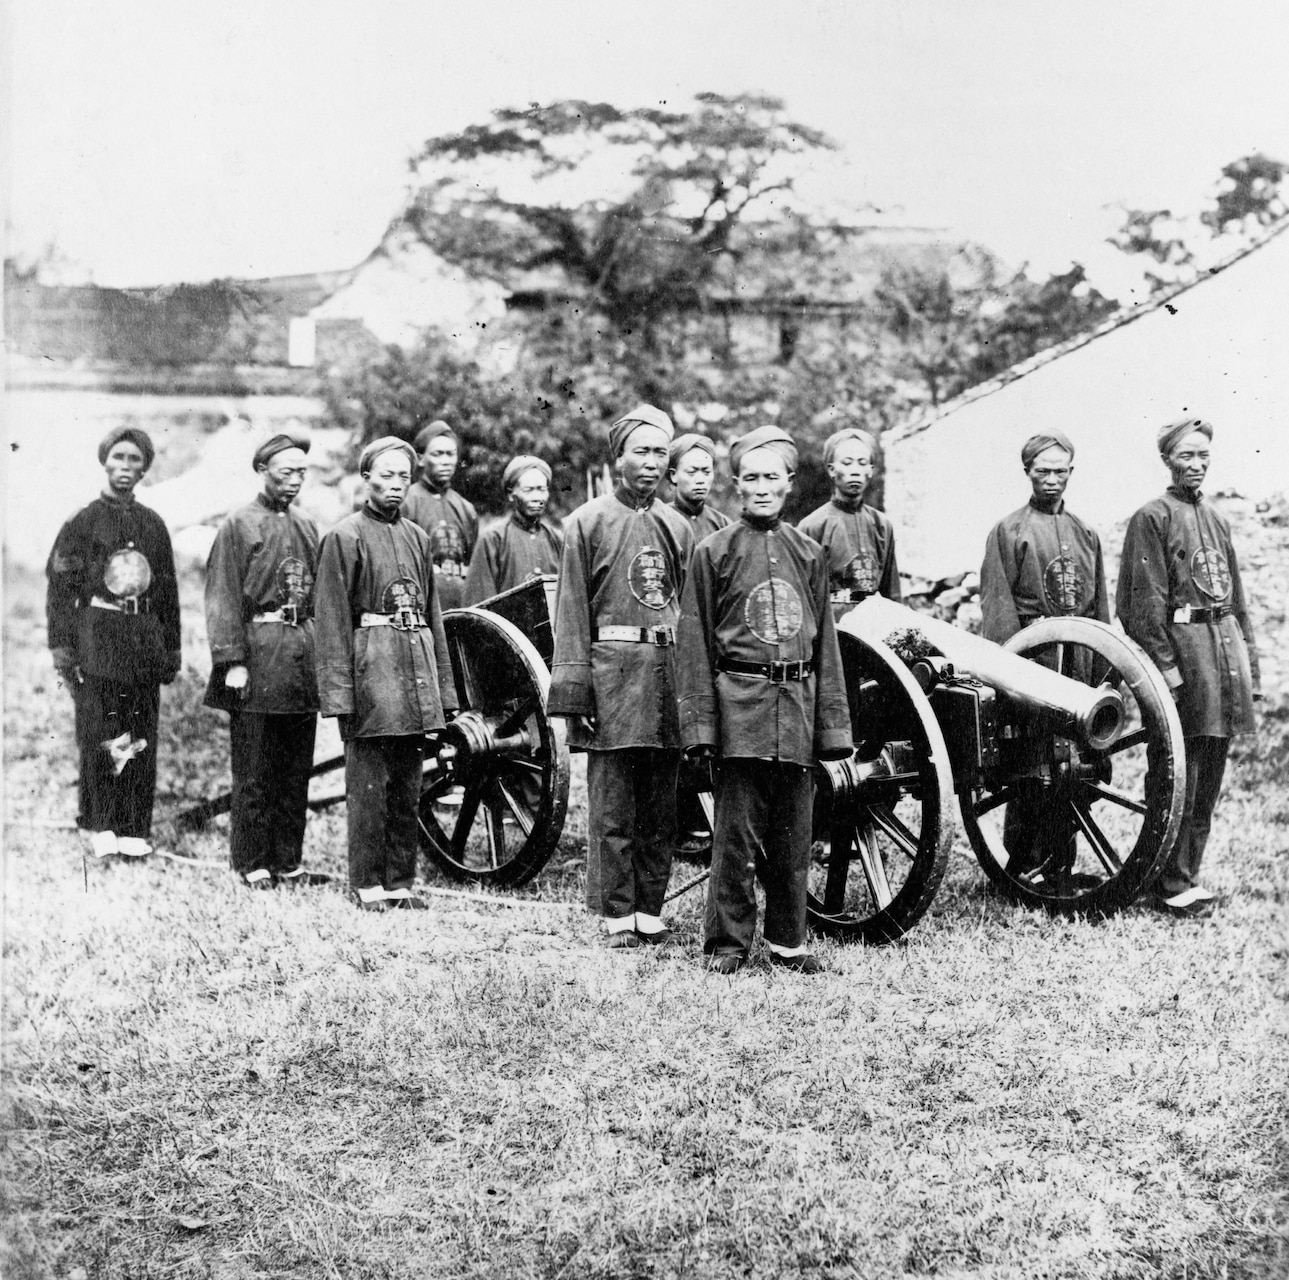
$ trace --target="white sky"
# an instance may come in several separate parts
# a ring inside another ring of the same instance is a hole
[[[1104,212],[1111,203],[1188,210],[1202,203],[1224,162],[1257,149],[1289,159],[1289,6],[1279,0],[756,0],[246,0],[10,0],[9,251],[30,255],[48,242],[100,284],[135,284],[294,272],[351,266],[373,248],[404,192],[407,157],[423,138],[482,120],[495,107],[577,96],[628,105],[684,102],[697,90],[764,90],[785,98],[794,117],[827,131],[846,148],[833,196],[890,208],[901,222],[949,227],[1043,273],[1091,257],[1115,217]]]

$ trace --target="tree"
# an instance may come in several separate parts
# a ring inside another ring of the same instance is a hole
[[[794,178],[806,165],[835,146],[823,133],[787,117],[782,101],[766,95],[701,93],[686,112],[653,107],[624,110],[608,104],[565,99],[540,108],[497,110],[489,122],[428,140],[411,162],[418,184],[399,220],[442,257],[513,286],[525,276],[537,272],[543,291],[592,313],[645,356],[634,372],[649,392],[648,362],[666,346],[665,320],[704,307],[713,279],[736,264],[742,250],[737,233],[753,214],[774,219],[793,207]]]

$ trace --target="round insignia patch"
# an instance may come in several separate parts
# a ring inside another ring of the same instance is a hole
[[[303,606],[309,601],[313,584],[313,578],[305,562],[297,557],[286,557],[279,563],[276,578],[280,603],[284,605]]]
[[[674,598],[675,591],[666,557],[660,550],[647,547],[637,552],[629,564],[627,574],[629,588],[636,599],[647,608],[658,610],[665,608]]]
[[[1215,601],[1225,600],[1231,591],[1231,576],[1225,555],[1221,550],[1201,548],[1194,552],[1191,561],[1191,571],[1193,582],[1200,591]]]
[[[114,597],[134,597],[143,594],[150,586],[152,575],[149,562],[142,553],[134,549],[123,549],[114,553],[108,558],[104,570],[104,585]]]
[[[437,565],[463,566],[466,560],[466,550],[464,537],[459,528],[441,521],[430,533],[432,560]]]
[[[876,559],[866,551],[861,551],[852,558],[844,570],[845,585],[851,589],[875,594],[878,589],[878,565]]]
[[[400,578],[394,580],[386,587],[382,596],[382,612],[393,613],[403,610],[421,612],[420,590],[418,585],[412,578]]]
[[[1050,561],[1043,572],[1044,591],[1051,612],[1056,615],[1067,615],[1079,612],[1082,608],[1088,583],[1084,574],[1074,559],[1066,555],[1059,555]]]
[[[783,579],[772,577],[754,588],[747,596],[744,613],[747,626],[758,639],[768,644],[777,644],[795,637],[802,628],[803,610],[801,599],[795,587]]]

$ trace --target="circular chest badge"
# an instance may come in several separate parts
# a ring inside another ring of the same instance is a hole
[[[382,596],[382,611],[390,614],[405,611],[421,612],[420,587],[413,579],[404,577],[392,581],[385,589]]]
[[[628,584],[632,594],[641,604],[650,609],[660,610],[666,607],[674,597],[675,591],[666,557],[661,551],[649,547],[641,549],[632,559],[627,570]]]
[[[117,551],[110,556],[105,564],[103,582],[110,594],[119,597],[137,597],[148,590],[152,576],[150,565],[147,559],[141,552],[131,548]]]
[[[279,564],[276,575],[279,599],[282,605],[301,606],[307,604],[311,594],[313,583],[313,577],[304,561],[296,557],[286,557]]]
[[[1226,599],[1231,589],[1231,575],[1225,555],[1220,550],[1200,548],[1193,555],[1191,561],[1191,572],[1193,581],[1197,588],[1211,599],[1221,601]]]
[[[1069,556],[1062,554],[1050,561],[1043,572],[1044,591],[1051,612],[1056,615],[1067,615],[1079,612],[1082,608],[1087,587],[1087,580],[1079,565]]]
[[[441,521],[430,534],[432,559],[437,566],[446,564],[459,566],[464,564],[466,557],[465,539],[460,529]]]
[[[801,598],[793,585],[783,579],[772,577],[749,592],[745,604],[744,615],[747,626],[758,639],[767,644],[779,644],[796,636],[801,629],[804,615]]]
[[[875,593],[878,588],[878,565],[875,557],[866,551],[860,551],[847,564],[844,573],[845,586],[853,590]]]

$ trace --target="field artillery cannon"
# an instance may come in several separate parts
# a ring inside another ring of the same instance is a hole
[[[818,765],[808,907],[812,927],[835,936],[877,944],[896,941],[926,912],[943,878],[955,830],[955,801],[972,849],[991,881],[1017,901],[1060,915],[1106,916],[1128,905],[1149,885],[1176,838],[1183,801],[1184,750],[1179,721],[1165,682],[1137,644],[1107,625],[1081,618],[1050,618],[1031,625],[1002,647],[912,609],[872,596],[837,623],[856,749],[850,759]],[[563,724],[548,713],[555,579],[543,576],[443,619],[461,714],[432,738],[424,769],[419,815],[421,846],[428,860],[453,880],[519,886],[538,874],[558,844],[567,811],[570,769]],[[227,809],[225,797],[201,807],[202,817]],[[314,766],[317,775],[342,766],[339,756]],[[342,798],[334,793],[313,801],[315,808]]]

